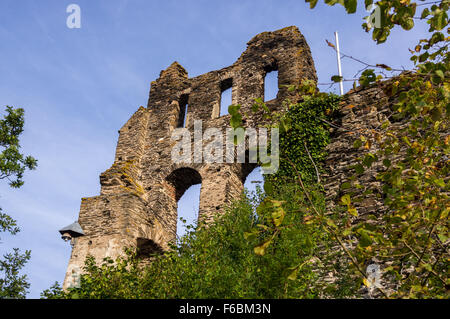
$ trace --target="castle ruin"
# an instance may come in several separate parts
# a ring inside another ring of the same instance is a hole
[[[267,73],[277,70],[279,90],[276,99],[266,102],[269,108],[274,109],[280,107],[286,98],[296,102],[297,93],[287,91],[287,85],[298,84],[304,79],[317,80],[314,64],[308,45],[297,27],[288,27],[277,31],[261,33],[249,41],[247,48],[235,63],[228,67],[192,78],[177,61],[161,72],[160,77],[152,82],[147,107],[140,107],[120,130],[114,162],[110,169],[100,175],[101,191],[99,196],[82,199],[78,222],[83,232],[82,236],[75,238],[63,287],[68,287],[73,279],[72,274],[82,269],[86,256],[91,255],[98,260],[108,257],[115,258],[121,255],[124,247],[135,247],[144,254],[166,250],[176,237],[177,213],[177,202],[190,186],[201,183],[199,219],[207,222],[223,211],[223,207],[240,196],[246,177],[257,165],[249,163],[213,164],[204,163],[178,164],[171,161],[171,151],[175,143],[171,138],[172,131],[184,125],[189,131],[194,127],[194,120],[202,120],[203,130],[210,127],[229,128],[230,115],[220,116],[221,93],[227,89],[232,88],[232,104],[241,104],[241,110],[249,114],[244,123],[244,127],[260,127],[264,122],[259,114],[250,110],[256,98],[264,98],[264,80]]]

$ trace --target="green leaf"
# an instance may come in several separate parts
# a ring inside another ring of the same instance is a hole
[[[365,230],[360,230],[359,232],[361,236],[360,240],[359,241],[359,245],[362,247],[367,247],[371,245],[372,244],[372,240],[368,234]]]
[[[237,113],[241,107],[240,105],[230,105],[228,108],[228,112],[230,115],[234,115],[237,114]]]
[[[296,267],[289,275],[287,278],[288,280],[292,280],[292,281],[297,279],[297,275],[298,273],[299,267]]]
[[[346,237],[347,236],[351,235],[352,233],[352,229],[350,228],[345,229],[342,233],[342,236]]]
[[[430,13],[429,9],[427,8],[426,8],[422,11],[421,18],[421,19],[425,19]]]
[[[343,182],[345,183],[341,184],[340,188],[343,190],[345,190],[351,188],[352,186],[350,182]]]
[[[349,194],[346,194],[341,197],[341,202],[343,205],[347,205],[347,206],[351,204],[351,199]]]
[[[335,229],[339,228],[337,226],[331,219],[327,218],[326,220],[326,224],[331,227]]]
[[[230,123],[231,127],[235,129],[241,127],[242,127],[242,115],[239,113],[235,113],[231,116]]]
[[[407,18],[403,20],[402,21],[401,25],[404,30],[409,30],[413,28],[414,27],[414,23],[413,19],[409,17],[410,18]]]
[[[422,266],[429,272],[434,271],[432,269],[432,265],[428,263],[427,263]]]
[[[285,201],[281,201],[272,199],[273,200],[270,200],[273,206],[276,207],[281,207],[284,202]]]
[[[354,141],[353,146],[353,147],[357,149],[361,147],[363,144],[363,142],[359,139],[358,139]]]
[[[444,80],[444,74],[442,70],[435,70],[435,74],[443,80]]]
[[[363,164],[367,167],[370,168],[372,165],[377,159],[376,155],[375,155],[371,153],[367,153],[364,158],[363,160]]]
[[[341,82],[341,81],[343,78],[344,77],[337,75],[335,75],[331,77],[331,80],[336,83]]]
[[[253,230],[250,232],[244,232],[244,238],[247,240],[251,240],[256,239],[256,238],[259,233],[259,231],[257,230]]]
[[[434,17],[429,20],[432,27],[436,30],[442,30],[448,23],[447,18],[447,14],[445,11],[438,9],[437,10],[433,12]]]
[[[344,5],[346,9],[347,13],[352,14],[356,12],[357,6],[357,0],[345,0],[344,3]]]
[[[284,133],[288,131],[289,131],[290,127],[290,122],[286,119],[281,119],[279,123],[280,127],[279,125],[280,133]]]
[[[355,166],[355,170],[357,174],[363,174],[365,170],[363,166],[364,165],[358,164],[356,165]]]
[[[364,71],[363,71],[359,79],[359,81],[362,86],[366,86],[370,84],[371,83],[376,81],[376,76],[373,69],[368,69]],[[375,34],[375,31],[374,32]]]
[[[279,207],[272,213],[273,222],[276,227],[280,226],[283,221],[283,220],[285,216],[285,212],[283,208]]]
[[[267,181],[265,181],[264,184],[263,188],[264,188],[265,193],[269,195],[273,193],[273,184],[271,182]]]
[[[427,60],[429,56],[429,53],[427,52],[425,52],[419,56],[419,62],[421,63]]]
[[[318,1],[319,0],[308,0],[308,1],[310,4],[310,9],[313,9],[316,5]]]
[[[434,179],[433,182],[438,186],[442,188],[445,188],[446,184],[444,180],[441,178],[437,179]]]

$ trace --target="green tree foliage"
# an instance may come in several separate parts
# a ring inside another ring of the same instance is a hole
[[[360,183],[358,177],[377,162],[383,163],[384,169],[378,170],[376,178],[383,182],[382,194],[387,210],[382,217],[368,216],[349,228],[339,228],[350,238],[348,242],[357,239],[359,243],[351,253],[360,265],[368,260],[381,259],[388,266],[383,270],[387,281],[395,284],[395,290],[391,297],[413,298],[448,297],[449,277],[449,228],[448,219],[450,203],[449,198],[449,136],[450,90],[449,81],[450,69],[448,47],[449,38],[448,17],[449,1],[365,1],[366,9],[374,3],[380,10],[381,24],[377,26],[363,23],[363,28],[368,32],[373,29],[372,36],[377,43],[385,42],[395,24],[406,30],[414,28],[414,20],[424,20],[429,26],[430,36],[426,39],[421,39],[411,53],[411,60],[416,64],[416,68],[393,78],[384,91],[395,103],[389,118],[381,127],[361,135],[360,139],[355,141],[355,147],[361,150],[360,164],[355,167],[355,175],[345,184],[353,186],[341,201],[351,214],[358,215],[351,202],[362,201],[366,194],[378,191]],[[359,80],[361,85],[368,86],[384,77],[375,75],[374,70],[366,68]],[[328,5],[342,4],[349,14],[355,12],[356,1],[325,1]],[[362,145],[379,144],[375,152],[363,152]],[[389,70],[388,66],[377,64],[377,68]],[[307,0],[313,9],[317,2]],[[399,121],[406,124],[399,127]]]
[[[389,266],[384,269],[386,276],[390,276],[397,286],[394,296],[401,297],[445,297],[449,282],[448,269],[449,256],[448,251],[449,238],[448,217],[450,204],[449,197],[449,166],[448,155],[450,150],[448,133],[449,123],[449,95],[448,84],[434,77],[434,71],[424,73],[421,67],[417,73],[403,75],[386,88],[387,93],[391,94],[401,88],[390,120],[385,121],[381,128],[364,133],[355,143],[355,147],[362,150],[362,145],[371,142],[380,144],[375,152],[362,153],[361,162],[355,169],[355,175],[348,181],[352,186],[344,202],[363,200],[366,193],[372,193],[378,191],[359,182],[359,177],[376,162],[382,162],[384,167],[378,171],[376,178],[383,182],[383,192],[384,202],[388,210],[381,220],[373,216],[369,216],[347,231],[359,239],[359,245],[354,251],[356,258],[362,263],[373,258],[383,259]],[[400,127],[395,124],[404,120],[405,126]]]
[[[372,31],[372,38],[379,44],[385,42],[390,34],[390,32],[395,26],[399,26],[405,30],[411,30],[414,26],[414,19],[424,20],[430,25],[429,32],[437,32],[444,29],[448,24],[448,12],[450,1],[446,0],[436,1],[429,1],[423,0],[419,1],[403,0],[375,1],[371,0],[364,0],[364,5],[365,9],[370,9],[374,5],[379,8],[379,17],[378,25],[372,21],[369,23],[366,22],[361,25],[366,32]],[[358,0],[324,0],[325,3],[331,6],[339,4],[345,8],[347,13],[352,14],[356,12],[357,8]],[[316,5],[318,0],[304,0],[309,3],[312,10]]]
[[[8,179],[10,186],[14,188],[18,188],[23,185],[23,175],[26,169],[32,170],[36,168],[38,161],[31,156],[25,156],[20,153],[20,149],[19,138],[23,131],[24,121],[24,110],[21,108],[14,109],[14,107],[6,106],[6,114],[0,122],[0,147],[2,147],[2,151],[0,154],[0,179]]]
[[[326,157],[325,147],[330,141],[329,131],[330,127],[330,118],[336,115],[340,100],[339,96],[332,94],[319,94],[312,98],[308,98],[304,102],[295,104],[290,104],[286,112],[278,119],[277,123],[284,123],[285,128],[280,135],[280,167],[277,173],[266,177],[266,182],[276,183],[282,181],[287,178],[293,181],[296,177],[295,171],[292,168],[291,163],[285,159],[289,159],[301,172],[303,179],[308,182],[319,182],[318,177],[320,168],[319,166]]]
[[[0,154],[0,179],[8,179],[10,187],[17,188],[23,186],[23,175],[26,169],[34,170],[37,165],[37,160],[30,156],[24,156],[20,151],[20,143],[19,138],[23,131],[24,121],[24,111],[21,107],[16,109],[6,105],[6,113],[0,121],[0,146],[2,150]],[[13,253],[6,253],[0,261],[0,274],[4,274],[0,279],[0,298],[25,298],[29,285],[26,275],[19,275],[19,272],[30,258],[31,251],[26,251],[22,254],[16,247]],[[15,220],[5,213],[2,213],[0,207],[0,233],[7,232],[13,235],[20,231]]]
[[[30,286],[26,275],[20,275],[19,272],[30,258],[31,252],[27,250],[24,254],[21,254],[18,248],[14,248],[12,253],[8,253],[3,256],[4,259],[0,260],[0,273],[4,273],[3,278],[0,278],[0,299],[9,298],[21,299],[26,297],[26,293]]]

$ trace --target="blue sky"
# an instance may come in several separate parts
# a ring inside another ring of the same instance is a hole
[[[57,230],[77,219],[81,198],[100,194],[99,174],[109,168],[113,162],[118,130],[141,105],[146,106],[150,82],[159,76],[160,71],[176,60],[185,67],[191,77],[228,66],[234,62],[246,48],[246,43],[256,34],[293,25],[297,25],[310,45],[320,82],[329,82],[331,76],[337,73],[335,53],[325,44],[325,39],[334,41],[334,31],[339,31],[342,51],[369,62],[386,64],[396,67],[412,68],[407,50],[426,34],[426,26],[420,26],[409,32],[396,30],[385,44],[377,46],[361,28],[362,18],[367,15],[363,7],[354,15],[348,16],[342,6],[330,7],[320,2],[313,11],[301,0],[231,0],[227,1],[209,0],[158,0],[48,0],[44,1],[22,0],[1,0],[0,5],[0,104],[24,108],[26,113],[25,131],[22,138],[23,151],[39,159],[38,170],[25,173],[25,185],[19,190],[10,189],[4,181],[0,186],[0,206],[17,220],[23,231],[14,237],[1,234],[0,255],[15,247],[32,250],[32,257],[25,270],[32,284],[29,297],[35,298],[55,281],[63,280],[70,253],[70,246],[61,240]],[[66,28],[66,7],[73,2],[81,7],[82,29]],[[361,66],[345,58],[342,62],[344,76],[352,77]],[[183,205],[188,208],[195,206],[195,195],[190,195]],[[347,91],[351,84],[345,84]]]

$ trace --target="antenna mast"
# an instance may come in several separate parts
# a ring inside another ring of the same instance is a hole
[[[340,89],[340,94],[343,95],[344,95],[343,83],[342,74],[341,64],[340,53],[339,42],[338,33],[336,30],[335,34],[335,38],[337,55],[338,73],[338,74],[341,78],[340,83],[339,81]]]

